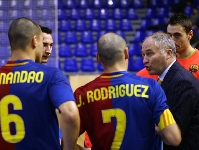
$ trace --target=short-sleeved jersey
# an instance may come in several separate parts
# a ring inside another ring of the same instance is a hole
[[[155,124],[158,124],[160,120],[160,115],[169,107],[166,103],[166,97],[163,91],[160,86],[155,80],[139,77],[135,75],[129,73],[125,71],[119,71],[121,72],[108,73],[104,73],[98,77],[94,80],[83,86],[78,88],[75,92],[75,96],[79,110],[81,121],[81,128],[80,134],[87,131],[92,144],[92,150],[105,150],[116,149],[127,150],[131,149],[138,150],[142,149],[153,150],[155,149]]]
[[[187,70],[190,71],[199,81],[199,58],[198,60],[199,56],[199,50],[195,49],[195,52],[189,57],[182,59],[180,59],[176,58],[176,59],[180,64],[182,66]],[[158,76],[156,75],[149,75],[148,70],[147,72],[146,68],[145,68],[141,70],[136,74],[139,76],[147,77],[148,78],[152,78],[156,80],[158,79]]]
[[[55,108],[57,108],[63,103],[70,100],[75,101],[73,93],[70,85],[66,77],[59,69],[51,67],[36,63],[31,60],[19,60],[15,61],[10,61],[4,66],[0,68],[0,136],[0,149],[5,150],[32,150],[30,149],[39,150],[43,149],[50,150],[56,150],[60,149],[59,138],[59,134],[58,121],[56,115]]]

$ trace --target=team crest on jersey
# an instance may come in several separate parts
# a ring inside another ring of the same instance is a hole
[[[191,73],[196,73],[199,69],[199,64],[191,64],[189,70]]]

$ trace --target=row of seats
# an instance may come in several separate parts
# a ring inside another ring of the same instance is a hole
[[[76,44],[72,49],[72,46],[67,44],[63,44],[59,45],[59,57],[74,57],[72,56],[79,57],[88,57],[90,56],[95,57],[97,52],[97,45],[98,44],[94,43],[90,45],[89,44],[89,48],[86,44],[80,43]],[[128,47],[129,53],[130,58],[132,56],[137,56],[141,57],[141,48],[139,43],[130,43]]]
[[[74,8],[79,8],[83,9],[88,8],[90,7],[99,9],[100,8],[117,8],[115,7],[123,8],[127,8],[131,7],[136,8],[143,8],[145,7],[144,2],[143,0],[91,0],[93,1],[85,0],[80,0],[76,2],[77,1],[72,0],[62,1],[63,0],[58,0],[58,8],[62,9],[63,8],[71,9]],[[180,1],[178,0],[151,0],[151,4],[149,4],[150,6],[157,7],[173,6],[176,3]]]
[[[59,65],[60,69],[65,71],[66,72],[76,72],[80,71],[87,72],[94,72],[98,70],[99,71],[103,71],[103,69],[102,65],[98,63],[92,58],[82,58],[79,62],[77,59],[73,58],[69,58],[64,60],[64,65],[62,68],[61,63],[60,61]],[[134,57],[129,59],[129,63],[128,70],[131,71],[138,71],[144,68],[143,61],[142,57]]]
[[[59,31],[64,32],[73,30],[79,32],[88,30],[95,31],[99,31],[103,30],[110,31],[115,31],[119,30],[124,31],[130,31],[134,30],[133,25],[131,21],[127,19],[123,19],[119,21],[112,19],[108,19],[104,21],[98,19],[94,19],[90,21],[86,21],[81,19],[79,19],[75,21],[65,20],[63,20],[59,21],[58,27]],[[165,18],[159,17],[161,18],[152,18],[154,19],[149,18],[143,19],[139,22],[141,22],[139,30],[146,30],[148,27],[158,25],[163,25],[166,23]]]
[[[81,10],[77,8],[74,8],[70,10],[64,9],[58,9],[58,19],[60,20],[73,19],[71,20],[82,19],[91,20],[96,18],[101,19],[111,19],[109,18],[117,19],[121,19],[125,18],[130,19],[136,20],[134,19],[139,19],[138,10],[134,8],[130,8],[123,10],[119,8],[116,8],[112,10],[103,8],[98,10],[92,8],[88,8],[84,10]],[[162,7],[158,8],[147,8],[146,10],[146,14],[145,18],[158,17],[169,17],[169,11],[170,13],[169,7]]]
[[[98,41],[99,38],[104,34],[108,32],[103,30],[94,34],[93,32],[89,31],[85,31],[81,32],[79,36],[78,37],[77,32],[69,31],[63,33],[59,32],[58,35],[58,43],[61,44],[63,43],[70,44],[82,43],[91,44]],[[145,37],[150,35],[157,30],[147,30],[149,31],[143,30],[138,30],[136,31],[135,32],[135,36],[128,42],[141,42],[143,41]],[[115,30],[117,31],[112,31],[122,36],[126,41],[126,37],[125,32],[124,32],[120,30]]]
[[[48,2],[45,1],[47,0],[0,0],[0,8],[4,10],[8,10],[8,8],[17,10],[28,9],[35,9],[35,10],[39,8],[39,9],[42,8],[42,9],[45,8],[49,8],[47,9],[51,8],[55,9],[56,4],[55,6],[56,1],[54,0],[48,0]]]

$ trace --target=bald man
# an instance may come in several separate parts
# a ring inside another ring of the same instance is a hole
[[[79,110],[81,121],[80,134],[86,131],[90,138],[92,145],[92,149],[99,150],[106,149],[104,150],[117,149],[123,150],[130,149],[138,150],[142,149],[153,150],[156,148],[155,139],[155,123],[159,128],[163,141],[170,145],[178,146],[181,140],[181,137],[179,129],[175,122],[166,102],[166,97],[160,85],[154,80],[136,76],[127,72],[128,60],[128,49],[125,40],[117,34],[113,33],[107,33],[101,37],[97,43],[98,52],[96,56],[99,63],[103,64],[104,72],[100,76],[83,86],[78,88],[75,92],[75,96]]]

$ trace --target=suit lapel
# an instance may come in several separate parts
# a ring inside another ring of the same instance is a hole
[[[180,66],[180,64],[176,61],[175,61],[166,74],[162,83],[162,85],[161,85],[165,92],[167,91],[167,88],[169,88],[169,84],[172,79],[173,79],[174,75],[177,71]]]

